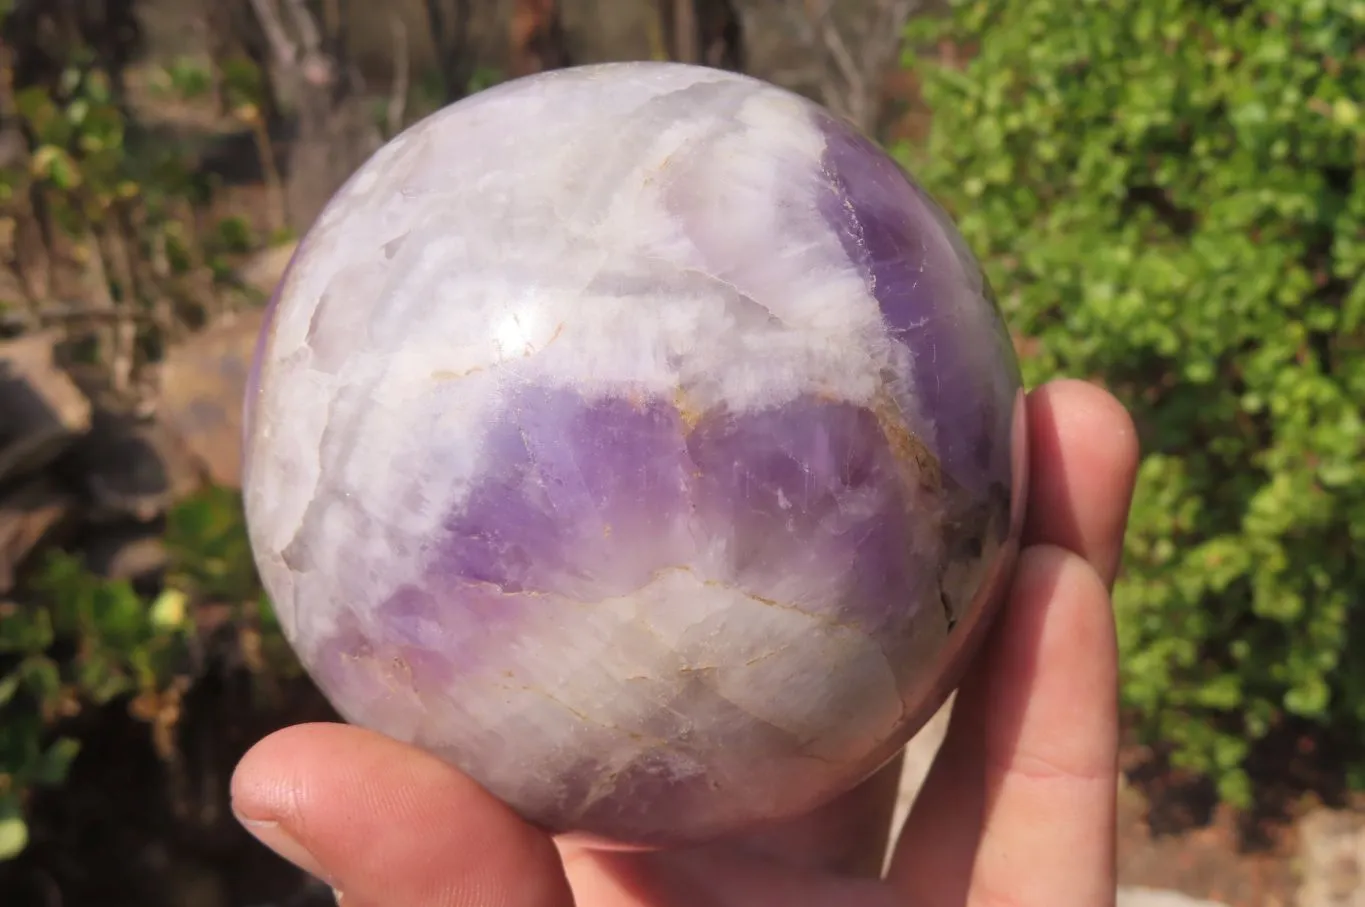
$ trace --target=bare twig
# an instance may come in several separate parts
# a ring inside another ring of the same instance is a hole
[[[126,243],[117,211],[113,211],[111,219],[99,228],[96,240],[105,249],[105,258],[111,265],[120,293],[115,305],[112,326],[112,346],[107,352],[109,356],[107,364],[113,389],[121,394],[130,388],[136,364],[136,343],[138,331],[134,313],[139,312],[140,286],[134,271],[133,261]]]
[[[447,56],[445,11],[442,5],[442,0],[425,0],[424,4],[434,47],[437,55],[437,65],[443,81],[443,89],[449,97],[452,87],[448,82],[447,69],[448,63]]]
[[[572,65],[572,60],[568,49],[558,0],[514,0],[509,30],[509,67],[511,75],[518,77]],[[651,17],[651,23],[657,28],[657,17]]]
[[[11,270],[18,276],[29,302],[46,294],[52,282],[52,267],[47,245],[44,241],[41,215],[35,203],[35,190],[27,187],[18,187],[10,200],[14,226],[14,233],[8,245],[12,254]],[[14,87],[14,51],[6,42],[0,42],[0,166],[11,167],[23,164],[29,153],[28,141],[21,129]]]
[[[345,38],[345,11],[340,0],[324,0],[323,7],[323,27],[328,35],[340,38]]]
[[[126,317],[136,323],[155,325],[156,319],[153,313],[144,311],[125,313],[109,309],[92,307],[89,303],[67,302],[63,303],[49,303],[29,313],[7,313],[3,322],[6,326],[16,324],[26,329],[39,329],[58,324],[79,323],[83,322],[101,324],[116,322]]]
[[[304,0],[285,0],[289,7],[289,11],[305,55],[311,56],[320,53],[322,49],[322,36],[316,21],[305,5]]]
[[[905,25],[922,4],[922,0],[862,0],[857,4],[837,4],[832,0],[804,0],[787,5],[786,27],[808,49],[815,61],[812,67],[791,70],[784,76],[813,84],[825,105],[871,133],[877,127],[882,107],[882,79],[894,64],[901,47]]]
[[[289,181],[283,185],[283,204],[275,209],[278,219],[305,230],[335,191],[381,142],[381,128],[367,112],[358,70],[350,64],[344,43],[347,0],[323,0],[322,14],[315,14],[308,0],[251,0],[255,18],[273,52],[272,82],[290,103],[278,105],[289,113],[295,128],[281,158]],[[264,156],[269,140],[268,123],[258,117],[251,123]]]
[[[93,332],[99,354],[112,386],[118,392],[127,388],[133,365],[128,354],[123,348],[125,313],[116,302],[111,291],[111,280],[101,237],[92,224],[87,229],[79,244],[84,259],[83,294],[89,301],[90,308],[103,314],[95,321],[99,326]]]
[[[260,111],[256,110],[251,113],[249,122],[257,152],[261,164],[268,202],[268,215],[272,231],[279,232],[287,225],[287,210],[284,181],[276,159],[275,148],[269,133],[269,127]]]
[[[216,5],[196,15],[194,26],[204,44],[208,49],[207,62],[210,85],[209,94],[216,112],[221,115],[227,111],[226,89],[224,80],[223,63],[227,56],[227,48],[230,37],[229,29],[224,25],[221,9]]]
[[[262,110],[252,110],[246,116],[261,165],[269,204],[269,222],[272,230],[279,231],[286,225],[287,217],[283,180],[277,164],[274,146]],[[254,12],[275,58],[281,77],[295,80],[297,65],[307,59],[289,36],[276,0],[250,0]],[[285,0],[290,2],[296,25],[305,32],[304,43],[306,48],[315,47],[319,42],[316,27],[306,9],[295,9],[292,0]],[[306,55],[316,55],[316,50],[305,50]],[[297,86],[290,86],[288,90],[297,93]],[[312,25],[312,33],[306,30]]]
[[[472,17],[472,0],[452,0],[453,14],[449,18],[442,0],[425,0],[425,7],[447,102],[452,102],[464,96],[468,89],[469,61],[471,50],[469,43],[469,29]]]
[[[746,55],[742,19],[735,3],[730,0],[656,0],[656,19],[659,32],[658,38],[668,59],[737,71],[743,71]],[[656,38],[651,30],[651,41]]]
[[[137,299],[139,287],[133,270],[132,259],[124,239],[117,211],[114,211],[100,230],[107,261],[111,262],[114,282],[119,287],[119,298],[125,306]]]
[[[351,0],[330,0],[329,9],[334,11],[336,18],[335,28],[329,30],[336,53],[340,54],[349,47],[350,24],[352,20],[351,11]]]
[[[813,18],[818,24],[820,37],[827,52],[835,67],[847,86],[847,94],[850,107],[861,108],[865,99],[866,83],[864,75],[844,41],[839,29],[831,19],[829,1],[819,4],[824,8]],[[856,116],[863,111],[855,109],[851,111]],[[865,63],[870,62],[864,55]]]
[[[649,19],[646,26],[647,40],[650,51],[650,59],[657,61],[666,61],[670,59],[670,55],[660,17],[654,16]]]
[[[453,41],[460,53],[467,55],[471,52],[470,41],[470,28],[473,16],[473,9],[472,0],[456,0],[455,5],[455,31],[453,37]],[[467,63],[460,61],[462,67],[467,67]]]
[[[170,296],[162,290],[174,281],[168,246],[168,233],[172,228],[171,223],[152,224],[145,208],[140,207],[131,211],[125,211],[121,223],[123,231],[130,236],[142,236],[147,238],[146,256],[135,256],[133,260],[135,274],[139,287],[140,298],[164,344],[179,338],[181,326],[176,318]],[[182,223],[193,223],[193,216]]]
[[[687,63],[695,63],[699,61],[699,41],[696,4],[694,0],[672,0],[672,20],[674,39],[674,56],[677,61]]]
[[[306,5],[304,0],[284,0],[288,5],[302,48],[300,76],[306,81],[317,86],[330,86],[335,84],[340,61],[333,55],[339,52],[338,48],[324,46],[323,34],[315,18]]]
[[[394,74],[387,111],[387,130],[389,136],[394,136],[399,132],[403,125],[409,88],[409,51],[406,26],[396,14],[391,19],[391,28],[394,45]]]
[[[249,0],[269,45],[279,65],[286,68],[292,66],[298,58],[298,49],[290,39],[273,0]]]

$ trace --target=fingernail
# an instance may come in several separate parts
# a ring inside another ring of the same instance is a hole
[[[238,821],[258,840],[277,854],[299,868],[331,886],[332,882],[315,858],[277,822],[247,819],[238,815]]]

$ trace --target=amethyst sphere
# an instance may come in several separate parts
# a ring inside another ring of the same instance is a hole
[[[440,754],[536,824],[604,842],[660,847],[702,841],[805,812],[848,790],[887,762],[944,700],[980,637],[1014,560],[1024,491],[1020,379],[1012,345],[978,266],[945,216],[876,145],[809,101],[749,77],[675,64],[637,63],[576,68],[514,81],[441,110],[388,143],[339,191],[302,243],[271,306],[248,399],[246,505],[254,554],[287,636],[316,682],[346,719]]]

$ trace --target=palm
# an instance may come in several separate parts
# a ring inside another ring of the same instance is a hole
[[[681,852],[648,854],[590,851],[560,845],[521,822],[468,779],[430,756],[357,728],[331,725],[296,726],[266,739],[245,758],[234,779],[234,804],[244,823],[266,843],[344,892],[346,907],[452,905],[477,907],[858,907],[994,905],[1102,907],[1113,902],[1117,732],[1116,659],[1108,590],[1117,568],[1137,456],[1131,422],[1110,396],[1086,384],[1063,382],[1036,390],[1030,399],[1031,499],[1024,549],[1012,593],[977,667],[961,688],[947,740],[882,872],[897,778],[895,764],[824,810],[762,835]]]

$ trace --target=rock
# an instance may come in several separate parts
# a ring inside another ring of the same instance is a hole
[[[252,310],[196,334],[171,351],[161,365],[159,416],[179,438],[183,446],[196,460],[213,483],[228,487],[239,487],[243,436],[242,405],[256,340],[263,322],[263,310]]]
[[[298,241],[270,247],[256,254],[239,269],[239,276],[246,286],[267,297],[273,295],[277,285],[282,278],[298,246]]]
[[[111,526],[84,545],[86,565],[94,573],[107,579],[136,581],[157,576],[168,564],[168,553],[163,541],[163,534],[156,527],[142,524]]]
[[[73,442],[89,429],[91,422],[91,404],[71,379],[55,364],[53,352],[59,339],[52,333],[39,333],[0,343],[0,483],[41,469],[66,451]]]
[[[0,498],[0,593],[6,593],[13,588],[17,570],[36,549],[64,527],[69,526],[76,511],[76,501],[74,496],[64,491],[48,478],[40,477],[16,488]]]
[[[97,408],[93,417],[91,431],[76,451],[76,465],[92,504],[91,520],[103,523],[116,522],[127,519],[143,522],[152,520],[166,512],[172,504],[203,486],[202,472],[176,436],[166,425],[113,410]]]
[[[1365,815],[1349,810],[1317,809],[1307,815],[1299,824],[1299,871],[1301,880],[1297,900],[1298,907],[1365,907]]]
[[[1115,907],[1224,907],[1224,905],[1209,901],[1197,899],[1176,891],[1142,888],[1119,888]]]

